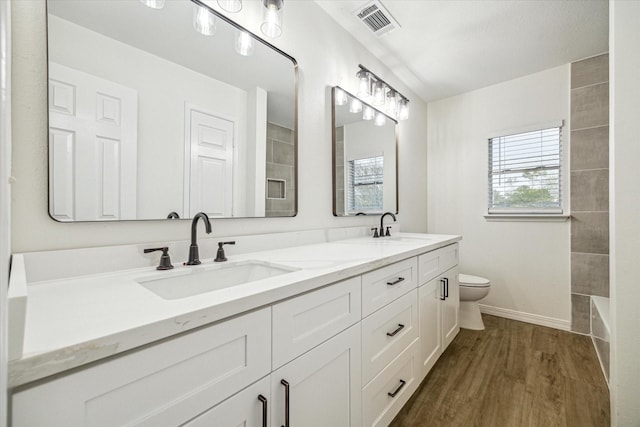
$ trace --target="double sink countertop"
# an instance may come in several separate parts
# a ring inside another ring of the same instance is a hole
[[[210,259],[203,260],[201,266],[186,266],[174,261],[175,268],[166,272],[156,271],[154,267],[146,267],[29,282],[24,266],[26,254],[13,255],[13,269],[23,273],[13,276],[9,286],[16,286],[16,281],[23,280],[26,287],[27,297],[22,356],[9,362],[9,387],[15,387],[166,338],[313,290],[461,240],[461,236],[401,233],[396,237],[375,239],[362,237],[232,255],[226,263],[215,263]],[[184,274],[181,272],[211,269],[214,265],[224,267],[249,261],[255,261],[278,265],[293,270],[279,275],[195,295],[172,299],[165,299],[139,283],[141,279]],[[44,270],[48,265],[37,265]]]

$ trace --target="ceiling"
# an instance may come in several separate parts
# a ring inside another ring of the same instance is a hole
[[[425,102],[441,99],[565,64],[608,51],[608,0],[382,0],[383,5],[401,26],[379,37],[356,17],[354,12],[369,4],[372,0],[316,0],[317,4],[375,55]],[[358,67],[354,63],[354,78]]]

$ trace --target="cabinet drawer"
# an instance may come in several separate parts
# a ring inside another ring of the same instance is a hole
[[[217,427],[240,426],[261,426],[268,422],[270,399],[270,377],[268,376],[245,389],[211,409],[200,415],[184,425],[184,427]],[[262,411],[266,408],[266,414]],[[264,400],[260,400],[260,395]]]
[[[363,386],[376,376],[385,366],[399,355],[418,335],[418,321],[417,288],[377,311],[362,321]]]
[[[458,244],[454,242],[454,244],[429,252],[418,257],[419,285],[421,286],[458,264]]]
[[[361,318],[361,277],[355,277],[315,291],[296,297],[273,306],[273,370],[277,368],[358,322]]]
[[[363,389],[363,426],[386,426],[390,423],[417,388],[419,381],[420,364],[418,359],[418,341],[417,339],[408,347],[372,381]]]
[[[271,315],[270,307],[219,323],[105,362],[14,394],[12,400],[13,426],[118,426],[122,425],[175,426],[187,421],[269,373],[271,364],[270,357]]]
[[[398,298],[417,286],[417,276],[418,272],[417,263],[417,258],[414,257],[379,269],[362,275],[362,306],[363,316],[367,316],[392,301]]]

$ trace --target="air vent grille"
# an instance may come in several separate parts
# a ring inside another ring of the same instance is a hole
[[[378,36],[385,34],[396,28],[400,28],[399,23],[394,19],[386,8],[382,4],[379,0],[374,0],[356,11],[355,14],[359,20],[369,28],[372,32]]]

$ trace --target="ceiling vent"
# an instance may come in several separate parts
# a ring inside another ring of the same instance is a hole
[[[379,37],[395,29],[400,27],[399,23],[395,20],[386,8],[382,4],[379,0],[374,0],[355,11],[356,17],[372,31],[375,35]]]

